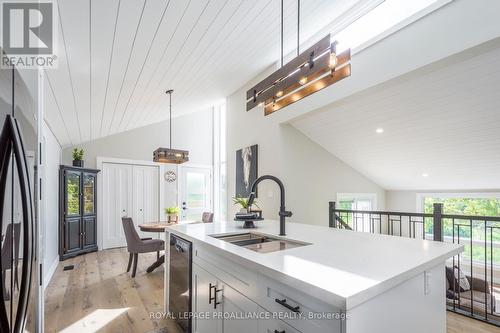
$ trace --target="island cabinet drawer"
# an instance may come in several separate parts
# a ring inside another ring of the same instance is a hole
[[[262,308],[260,308],[260,314],[265,314],[268,316],[262,316],[258,323],[258,333],[301,333],[300,331],[294,328],[283,321],[278,319],[274,318],[271,313],[267,312]]]
[[[257,289],[258,278],[257,273],[225,257],[223,257],[211,251],[214,251],[203,246],[195,246],[194,249],[193,262],[197,264],[218,278],[226,284],[237,290],[249,298],[255,300],[257,296]]]
[[[259,278],[260,284],[257,303],[277,317],[296,329],[303,332],[328,333],[340,333],[342,324],[336,316],[339,312],[339,310],[310,296],[303,292],[261,275]]]

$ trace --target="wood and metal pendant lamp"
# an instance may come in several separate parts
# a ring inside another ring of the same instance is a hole
[[[247,100],[246,111],[250,110],[257,106],[262,106],[266,116],[271,114],[343,79],[351,75],[351,53],[350,48],[337,56],[336,48],[337,42],[332,40],[329,34],[303,52],[299,54],[300,40],[300,0],[297,4],[297,56],[283,66],[283,0],[281,0],[281,67],[276,71],[247,91]]]

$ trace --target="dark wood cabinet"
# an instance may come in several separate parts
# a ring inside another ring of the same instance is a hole
[[[88,252],[97,251],[97,174],[100,170],[82,168],[78,167],[61,165],[59,175],[59,195],[60,207],[59,230],[59,249],[60,261],[77,255]]]

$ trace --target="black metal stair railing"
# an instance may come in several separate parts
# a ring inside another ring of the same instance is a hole
[[[377,233],[395,236],[449,242],[464,245],[464,252],[446,261],[448,286],[447,295],[447,306],[448,310],[499,326],[500,326],[500,216],[483,216],[443,214],[443,204],[434,203],[433,213],[422,213],[336,209],[336,202],[329,202],[329,226],[333,228],[346,229],[361,232]],[[459,285],[457,281],[462,272],[471,286],[466,290]]]

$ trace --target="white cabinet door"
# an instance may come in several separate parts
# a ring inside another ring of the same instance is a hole
[[[102,170],[103,206],[102,211],[103,249],[126,246],[126,242],[122,225],[121,218],[125,216],[132,216],[132,166],[122,164],[104,163]]]
[[[223,327],[222,332],[254,333],[258,332],[258,319],[248,316],[251,314],[256,314],[259,310],[259,306],[232,288],[224,284],[222,287],[222,295],[217,295],[224,314],[222,322]]]
[[[143,166],[133,165],[133,212],[132,217],[137,230],[141,238],[146,237],[158,238],[158,234],[140,232],[138,225],[145,223],[155,222],[159,221],[159,168],[156,166]]]
[[[192,331],[196,333],[214,333],[221,332],[221,325],[220,320],[217,320],[216,313],[221,310],[219,305],[217,310],[214,306],[213,300],[214,294],[214,286],[217,287],[217,278],[202,268],[195,264],[192,265],[193,282],[193,290],[192,309],[195,314],[208,314],[208,318],[203,318],[195,316],[192,322]]]

